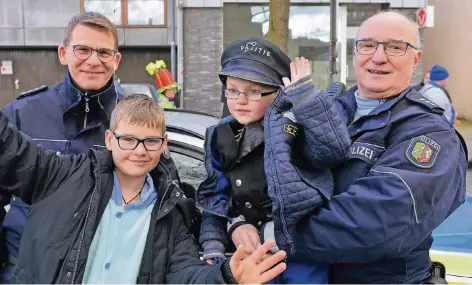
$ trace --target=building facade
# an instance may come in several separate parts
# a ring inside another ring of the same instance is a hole
[[[472,1],[466,0],[429,0],[428,5],[434,6],[434,27],[429,27],[424,29],[423,44],[424,72],[427,72],[433,64],[440,64],[448,68],[450,75],[447,87],[453,103],[459,117],[468,120],[472,120],[472,70],[469,65],[472,61],[472,54],[469,49],[472,45],[472,38],[469,33],[469,29],[472,25]]]
[[[12,100],[21,92],[35,88],[44,84],[52,85],[62,80],[67,69],[58,62],[57,47],[63,41],[67,25],[72,16],[83,11],[92,11],[101,12],[114,22],[118,28],[120,51],[123,55],[120,67],[116,74],[121,82],[142,82],[154,84],[156,80],[146,72],[145,67],[147,63],[160,59],[164,60],[170,68],[172,64],[177,62],[175,57],[171,61],[172,49],[175,45],[177,33],[174,15],[179,15],[175,11],[174,0],[18,0],[0,0],[0,62],[2,69],[0,76],[0,108]]]
[[[220,116],[222,107],[221,84],[216,74],[220,67],[220,56],[224,46],[235,40],[250,36],[264,37],[268,31],[269,1],[233,0],[183,0],[183,40],[179,46],[179,66],[183,67],[184,71],[179,81],[184,84],[184,108],[208,112]],[[290,9],[289,24],[290,37],[288,47],[288,53],[290,57],[303,56],[309,59],[312,65],[314,81],[321,90],[329,84],[329,75],[330,5],[330,0],[292,0]],[[355,84],[354,70],[352,66],[353,54],[353,44],[358,29],[362,21],[382,10],[391,9],[398,9],[415,20],[417,9],[427,5],[427,0],[338,0],[339,5],[338,14],[338,72],[335,76],[335,80],[340,80],[351,86]],[[421,62],[413,80],[414,84],[420,81],[423,73]]]
[[[116,75],[121,82],[140,82],[154,84],[154,78],[145,72],[145,66],[148,62],[163,59],[184,89],[180,104],[186,109],[200,111],[219,116],[222,109],[222,88],[217,73],[220,68],[220,56],[224,46],[235,40],[250,36],[265,36],[268,30],[269,0],[66,0],[0,0],[0,61],[6,68],[0,76],[0,107],[12,100],[21,92],[46,84],[50,85],[62,80],[66,69],[57,60],[57,47],[63,40],[66,26],[72,16],[82,11],[95,11],[103,13],[118,26],[120,52],[124,55]],[[289,57],[306,56],[311,62],[315,81],[320,89],[328,85],[329,40],[330,34],[330,15],[329,0],[291,0],[289,25],[290,35],[288,51]],[[417,9],[427,5],[427,0],[338,0],[338,73],[334,78],[350,85],[356,84],[352,64],[354,38],[361,22],[378,11],[392,8],[402,10],[414,19]],[[418,82],[423,72],[419,66],[414,82]]]

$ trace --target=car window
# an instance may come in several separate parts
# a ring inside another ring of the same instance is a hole
[[[187,183],[197,189],[202,181],[207,178],[207,174],[204,166],[204,162],[200,160],[190,156],[183,154],[184,153],[171,152],[171,156],[175,162],[180,178],[181,182]]]
[[[152,98],[153,98],[153,96],[149,88],[145,85],[122,85],[122,87],[125,93],[125,97],[126,96],[133,94],[144,94]]]

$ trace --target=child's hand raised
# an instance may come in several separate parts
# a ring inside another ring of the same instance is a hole
[[[232,233],[231,237],[235,246],[239,248],[243,244],[245,251],[245,257],[247,257],[258,249],[261,245],[260,237],[259,232],[256,227],[250,224],[245,224],[237,227]]]
[[[280,274],[286,269],[286,264],[282,262],[286,255],[285,251],[280,251],[272,255],[268,255],[267,252],[275,245],[275,241],[268,241],[262,245],[253,253],[248,258],[244,258],[245,251],[244,246],[239,246],[237,250],[232,257],[230,261],[230,266],[232,274],[239,284],[263,284],[273,279]]]
[[[302,57],[297,57],[290,63],[291,75],[291,79],[287,78],[288,77],[283,77],[282,80],[285,86],[286,87],[309,75],[311,75],[311,69],[309,61],[306,58]]]

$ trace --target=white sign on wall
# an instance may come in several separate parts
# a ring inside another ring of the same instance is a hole
[[[9,75],[13,74],[13,68],[12,61],[8,60],[3,60],[0,69],[0,73],[3,75]]]

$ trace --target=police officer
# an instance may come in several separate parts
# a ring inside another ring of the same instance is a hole
[[[336,193],[320,210],[304,219],[298,226],[294,236],[295,252],[289,259],[317,262],[331,263],[331,283],[383,283],[397,283],[418,284],[431,281],[433,269],[429,255],[432,242],[431,232],[447,218],[465,199],[467,162],[465,146],[462,139],[442,115],[444,111],[409,86],[412,75],[420,60],[418,27],[406,17],[395,12],[383,12],[366,20],[360,27],[355,44],[355,66],[357,85],[338,97],[338,108],[343,114],[352,142],[350,159],[335,170]]]
[[[87,152],[89,148],[105,149],[104,144],[104,134],[109,125],[110,115],[118,101],[123,96],[116,90],[122,90],[113,79],[114,72],[119,66],[121,55],[118,51],[118,38],[116,28],[106,17],[98,13],[86,12],[75,16],[70,20],[64,42],[58,48],[58,54],[61,64],[68,67],[64,81],[51,87],[45,86],[23,93],[14,101],[8,104],[3,111],[10,121],[44,148],[56,151],[57,155],[66,154],[77,154]],[[9,283],[19,250],[20,242],[30,207],[17,197],[12,197],[10,203],[11,207],[4,220],[3,225],[5,231],[6,247],[8,255],[5,266],[0,275],[0,283]],[[169,165],[175,177],[175,167],[170,159],[163,158]]]

